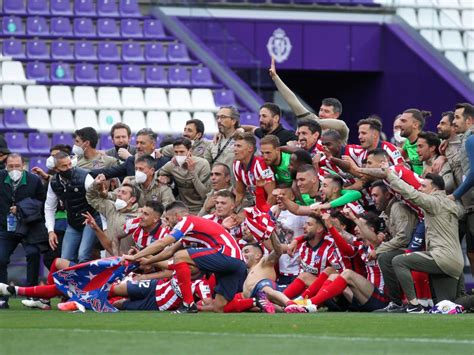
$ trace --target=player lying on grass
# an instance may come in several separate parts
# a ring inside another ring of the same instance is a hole
[[[355,259],[353,265],[363,264],[365,268],[357,271],[366,274],[364,275],[350,269],[346,269],[339,274],[334,268],[330,267],[324,270],[303,294],[302,296],[307,299],[306,305],[299,305],[295,302],[290,301],[285,311],[289,313],[295,313],[312,312],[316,310],[315,306],[321,306],[327,301],[341,295],[349,302],[347,309],[354,311],[368,312],[383,308],[389,303],[389,299],[384,293],[384,286],[382,274],[376,260],[370,256],[374,248],[371,241],[377,238],[377,233],[380,227],[380,219],[374,214],[370,213],[357,217],[345,209],[345,211],[356,224],[355,232],[358,238],[352,245],[346,241],[332,224],[328,214],[323,215],[324,222],[335,241],[336,246],[345,258]]]

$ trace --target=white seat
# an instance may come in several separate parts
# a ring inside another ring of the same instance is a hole
[[[29,127],[34,128],[41,132],[51,132],[51,124],[49,114],[47,110],[43,108],[31,108],[27,110],[27,122]]]
[[[452,50],[461,50],[464,48],[460,32],[456,30],[445,30],[441,31],[441,41],[443,48],[443,49]]]
[[[465,9],[474,9],[474,5],[472,1],[473,0],[459,0],[460,6]]]
[[[146,117],[146,126],[160,133],[164,134],[168,134],[172,133],[170,125],[169,118],[167,112],[163,111],[148,111]]]
[[[200,110],[217,111],[217,107],[216,107],[212,91],[209,89],[191,89],[191,99],[194,110]]]
[[[169,110],[168,98],[165,90],[161,88],[145,88],[145,102],[147,109],[152,110]]]
[[[7,84],[2,86],[2,91],[3,107],[12,107],[19,108],[27,106],[23,89],[24,88],[20,85]]]
[[[169,90],[168,94],[170,109],[174,110],[193,111],[193,106],[191,101],[191,97],[188,89],[180,88],[174,88]]]
[[[467,70],[471,72],[474,72],[474,51],[471,51],[467,53]]]
[[[122,103],[124,108],[131,109],[139,109],[144,110],[146,107],[144,96],[142,89],[133,87],[127,87],[122,89],[121,98]]]
[[[452,9],[445,9],[440,11],[439,16],[440,24],[441,28],[451,29],[461,29],[462,27],[460,14],[458,10]]]
[[[34,81],[27,80],[25,74],[22,62],[16,61],[2,61],[2,76],[3,82],[16,83],[34,83]]]
[[[123,123],[124,123],[128,125],[133,133],[135,133],[139,131],[139,130],[147,127],[146,125],[145,116],[143,112],[144,111],[132,111],[128,110],[123,112],[123,117],[122,115]],[[154,126],[159,130],[159,125],[158,127]]]
[[[97,115],[95,111],[91,109],[79,109],[75,111],[75,113],[74,118],[76,127],[78,127],[78,129],[86,127],[91,127],[97,130],[98,128],[98,124]]]
[[[459,8],[460,6],[458,0],[437,0],[437,6],[440,8]]]
[[[99,113],[99,132],[102,133],[109,133],[112,126],[116,123],[118,123],[122,121],[120,112],[117,110],[101,110]]]
[[[96,109],[99,107],[98,105],[96,92],[94,88],[89,86],[76,86],[74,89],[74,100],[76,107],[81,108],[87,108]]]
[[[122,108],[122,104],[119,91],[117,87],[99,87],[98,92],[98,101],[99,107],[109,109],[118,109]]]
[[[474,72],[472,73],[470,73],[469,76],[470,80],[474,82]]]
[[[72,111],[68,109],[53,109],[51,112],[51,132],[74,132],[76,128],[75,127]]]
[[[419,27],[419,25],[415,10],[416,9],[410,8],[400,8],[396,10],[397,14],[411,26],[417,28]]]
[[[466,29],[474,29],[474,9],[464,9],[466,10],[462,10],[462,26]]]
[[[446,51],[445,53],[445,57],[453,63],[456,67],[462,71],[467,71],[466,61],[464,55],[462,51]]]
[[[215,115],[213,112],[205,111],[203,112],[196,112],[193,114],[193,118],[201,120],[204,124],[205,130],[205,134],[214,134],[218,133],[218,129],[216,120]]]
[[[43,85],[28,85],[25,90],[26,100],[27,103],[30,107],[47,108],[51,107],[51,105],[47,88]]]
[[[463,39],[464,49],[471,51],[474,50],[474,31],[465,31],[463,35]]]
[[[418,21],[420,28],[426,28],[431,29],[440,27],[438,15],[436,10],[432,8],[420,8],[418,11]]]
[[[170,125],[171,133],[175,134],[180,133],[178,134],[182,134],[183,131],[187,121],[191,119],[191,115],[189,112],[183,111],[172,111],[170,114]]]
[[[75,104],[70,86],[60,85],[50,86],[50,99],[52,107],[57,108],[75,108]]]
[[[435,48],[440,49],[442,48],[442,45],[440,36],[439,31],[435,30],[428,30],[424,29],[426,30],[421,30],[420,33],[426,40],[432,44]]]
[[[394,4],[399,7],[416,7],[417,3],[416,4],[416,0],[397,0],[395,1],[391,1],[392,4]],[[389,4],[391,3],[389,2],[388,2]]]
[[[435,0],[417,0],[417,6],[420,7],[430,7],[430,8],[435,6]]]

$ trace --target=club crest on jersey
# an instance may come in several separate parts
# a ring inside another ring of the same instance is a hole
[[[292,46],[291,42],[289,38],[286,34],[284,30],[279,28],[274,31],[272,35],[269,39],[267,45],[267,49],[270,56],[275,58],[276,63],[281,63],[287,60],[291,52]]]

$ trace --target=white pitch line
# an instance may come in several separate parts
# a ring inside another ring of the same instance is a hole
[[[288,337],[295,338],[317,340],[337,341],[380,342],[390,342],[399,341],[413,343],[457,344],[474,345],[474,340],[460,340],[441,338],[408,338],[402,337],[394,338],[372,337],[354,337],[334,336],[288,333],[284,334],[244,333],[214,332],[192,331],[177,331],[133,330],[127,329],[125,331],[128,335],[131,333],[145,335],[184,335],[188,336],[192,335],[199,336],[227,336],[269,338],[283,338],[287,339]],[[84,329],[74,328],[70,329],[56,328],[2,328],[1,332],[32,331],[59,332],[72,333],[92,333],[123,334],[125,330],[105,329]]]

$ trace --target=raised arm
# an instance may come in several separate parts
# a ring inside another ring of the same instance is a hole
[[[280,256],[283,254],[283,249],[275,230],[271,233],[270,238],[271,244],[273,248],[272,252],[267,256],[265,257],[264,262],[267,265],[272,265],[270,266],[276,265],[279,261]]]

